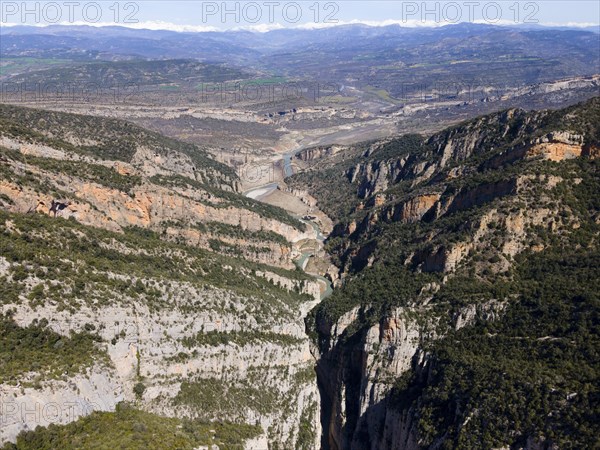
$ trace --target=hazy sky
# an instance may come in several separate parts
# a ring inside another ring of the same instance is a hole
[[[535,1],[394,1],[314,1],[208,1],[185,0],[181,1],[54,1],[26,2],[1,0],[0,5],[2,15],[0,19],[3,24],[22,24],[85,23],[99,25],[113,23],[127,26],[196,31],[216,29],[251,28],[263,31],[267,29],[286,27],[323,27],[346,23],[361,22],[373,25],[395,23],[406,26],[431,26],[462,22],[478,22],[504,25],[514,24],[569,25],[596,25],[600,23],[600,2],[596,0],[584,1],[563,1],[557,0]]]

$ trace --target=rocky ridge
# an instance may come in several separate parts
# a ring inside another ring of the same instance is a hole
[[[317,231],[277,208],[255,202],[235,192],[239,182],[232,171],[212,161],[198,149],[159,136],[123,122],[56,113],[43,114],[34,110],[2,106],[7,113],[0,122],[0,207],[3,248],[0,276],[4,283],[0,312],[20,330],[29,330],[32,324],[45,323],[36,333],[54,333],[60,341],[91,332],[101,359],[78,369],[66,365],[61,375],[47,373],[44,365],[0,383],[0,400],[16,407],[0,435],[0,443],[14,441],[20,432],[51,424],[67,424],[94,411],[113,411],[121,401],[162,416],[258,426],[262,433],[246,443],[246,448],[316,448],[319,440],[319,400],[313,362],[302,319],[320,300],[319,281],[293,269],[297,243],[316,238]],[[74,124],[84,127],[76,137],[67,130]]]
[[[306,188],[325,211],[332,182],[346,187],[349,216],[339,218],[328,247],[337,258],[343,280],[332,297],[316,307],[306,324],[313,334],[323,409],[323,449],[403,449],[438,448],[443,445],[459,446],[460,439],[491,439],[479,434],[478,421],[468,425],[470,418],[482,413],[475,399],[455,410],[451,404],[439,418],[455,428],[446,428],[427,419],[436,404],[426,403],[439,387],[437,379],[448,363],[438,352],[450,352],[457,332],[470,334],[487,322],[499,327],[511,316],[510,310],[522,307],[519,301],[523,289],[511,290],[516,276],[525,276],[525,258],[542,261],[557,252],[593,252],[597,238],[598,214],[589,208],[600,139],[597,120],[598,99],[556,112],[530,112],[511,110],[470,121],[421,140],[414,135],[355,148],[354,156],[322,163],[295,177],[288,184],[297,189]],[[539,434],[510,425],[513,434],[494,434],[494,449],[519,444],[519,448],[535,449],[554,445],[547,429]],[[560,415],[563,403],[554,403],[550,415]],[[493,420],[506,420],[504,416],[485,416]],[[451,399],[461,394],[450,392]]]

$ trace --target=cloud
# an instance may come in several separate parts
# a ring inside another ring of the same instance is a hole
[[[226,30],[221,31],[252,31],[256,32],[263,33],[275,30],[284,29],[285,27],[277,22],[272,24],[260,24],[245,26],[237,27]]]
[[[583,28],[600,27],[600,23],[584,22],[568,22],[564,23],[554,22],[544,22],[539,24],[542,26],[551,27],[558,27],[579,28]]]

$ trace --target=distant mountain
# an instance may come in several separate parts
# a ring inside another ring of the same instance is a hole
[[[102,61],[85,63],[79,62],[63,67],[39,70],[12,76],[6,79],[10,83],[22,83],[26,86],[34,87],[40,83],[49,84],[85,83],[100,86],[120,86],[131,84],[142,86],[173,85],[177,86],[182,85],[193,89],[201,83],[218,83],[236,80],[248,79],[252,76],[247,72],[222,65],[202,63],[192,60],[185,60],[160,60],[156,61],[138,60],[112,62]]]
[[[316,30],[284,29],[261,33],[238,31],[195,33],[179,33],[168,31],[137,30],[120,27],[10,27],[3,30],[0,51],[5,59],[24,58],[46,58],[72,60],[164,59],[185,58],[206,62],[218,62],[237,67],[274,73],[294,79],[308,79],[323,82],[332,82],[361,88],[384,89],[394,98],[401,99],[405,89],[429,88],[433,86],[454,84],[467,89],[473,85],[486,87],[519,86],[574,76],[587,76],[599,72],[600,58],[597,51],[598,35],[590,31],[539,28],[534,30],[475,24],[460,24],[435,28],[407,28],[398,26],[372,27],[361,25],[347,25]]]

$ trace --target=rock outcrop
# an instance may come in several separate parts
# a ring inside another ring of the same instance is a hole
[[[102,356],[81,370],[51,375],[39,368],[19,376],[17,384],[0,380],[0,444],[14,440],[19,432],[53,424],[67,424],[94,411],[113,411],[122,400],[159,415],[258,425],[263,434],[245,443],[245,449],[288,448],[317,448],[320,440],[319,413],[320,402],[309,341],[304,331],[304,316],[321,300],[320,283],[316,278],[290,270],[295,268],[292,258],[306,242],[317,238],[318,229],[304,224],[280,209],[261,204],[236,193],[236,175],[208,158],[202,151],[120,122],[49,113],[44,129],[37,111],[9,107],[10,120],[28,117],[32,122],[10,127],[0,124],[0,227],[13,258],[0,257],[0,277],[15,295],[0,301],[0,312],[23,329],[44,320],[48,328],[64,339],[94,329],[94,347]],[[76,137],[65,131],[73,120],[98,131],[98,136]],[[124,145],[123,150],[111,147],[113,130],[116,145]],[[30,126],[45,131],[26,133]]]
[[[451,359],[455,343],[459,348],[474,327],[481,333],[472,337],[474,357],[463,362],[466,371],[478,362],[477,340],[523,339],[521,329],[515,337],[497,336],[487,331],[486,324],[503,321],[523,293],[511,284],[517,276],[528,271],[527,259],[554,246],[557,255],[573,233],[576,246],[590,251],[595,246],[576,232],[585,225],[597,235],[597,216],[589,217],[590,186],[597,184],[593,158],[597,157],[597,99],[561,112],[530,112],[511,110],[476,119],[433,135],[417,147],[385,143],[353,158],[349,163],[340,162],[333,166],[348,181],[346,201],[354,203],[354,209],[334,226],[332,249],[339,261],[341,288],[337,298],[325,301],[314,310],[315,351],[319,356],[317,371],[322,402],[323,450],[401,450],[440,447],[454,441],[444,422],[456,424],[455,435],[480,413],[476,398],[473,405],[451,398],[438,418],[444,425],[428,419],[429,408],[440,399],[434,389],[422,394],[430,386],[443,390],[439,383],[440,369]],[[518,447],[527,449],[554,448],[551,440],[530,435],[521,427]],[[306,180],[319,202],[323,202],[327,179],[315,187],[316,177],[312,174]],[[514,439],[512,431],[502,435],[507,444]],[[548,418],[565,405],[562,397]],[[446,344],[440,357],[436,345],[441,340]],[[486,404],[486,421],[491,415],[494,407]],[[535,279],[522,287],[534,289]],[[547,335],[539,340],[562,339]],[[509,429],[520,427],[511,422]]]

